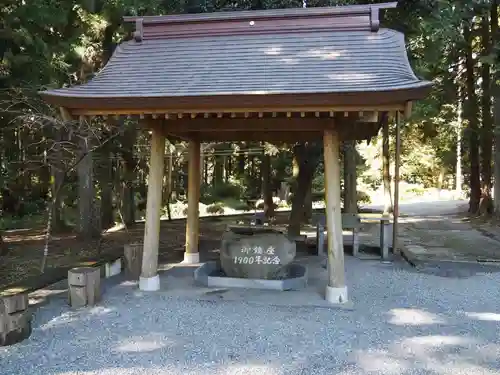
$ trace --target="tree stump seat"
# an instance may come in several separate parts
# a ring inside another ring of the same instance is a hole
[[[142,268],[143,252],[144,247],[141,242],[124,245],[124,252],[125,274],[127,279],[132,280],[139,280],[141,273]]]
[[[32,315],[29,309],[29,301],[27,292],[0,297],[0,346],[6,346],[15,344],[20,342],[27,338],[31,335],[32,329],[31,323],[32,321]]]
[[[99,302],[101,297],[100,282],[101,270],[97,267],[77,267],[79,268],[74,268],[68,271],[68,284],[69,304],[75,308],[87,306],[92,306]]]

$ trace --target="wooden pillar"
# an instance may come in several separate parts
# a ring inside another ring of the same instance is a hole
[[[400,150],[401,146],[400,137],[400,130],[401,114],[398,110],[396,113],[395,146],[395,160],[394,183],[394,196],[393,219],[393,239],[392,243],[393,247],[393,253],[395,254],[399,253],[398,245],[397,241],[398,231],[399,207],[399,186],[400,176],[399,172],[400,166]]]
[[[157,272],[158,264],[158,256],[160,233],[160,223],[162,200],[162,186],[164,170],[165,137],[161,127],[156,124],[152,129],[150,164],[148,182],[148,187],[145,229],[144,233],[142,270],[139,282],[139,289],[147,291],[152,291],[159,290],[160,286],[160,280]]]
[[[192,264],[200,261],[198,248],[199,232],[199,207],[200,185],[200,142],[193,139],[189,141],[189,151],[188,194],[188,209],[186,225],[186,238],[184,259],[184,263]]]
[[[339,150],[340,144],[338,132],[335,130],[325,130],[324,135],[324,159],[325,181],[325,204],[327,231],[328,257],[328,271],[329,279],[325,295],[327,301],[334,303],[344,303],[348,301],[347,288],[345,284],[344,265],[343,236],[342,232],[341,213],[340,176]]]

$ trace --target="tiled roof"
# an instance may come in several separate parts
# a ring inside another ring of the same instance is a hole
[[[295,94],[350,93],[348,94],[383,92],[403,90],[407,93],[429,86],[429,82],[419,80],[414,74],[408,62],[403,34],[385,28],[374,32],[369,29],[352,28],[343,30],[329,30],[290,32],[254,33],[231,35],[200,35],[170,38],[144,38],[140,41],[132,40],[120,44],[105,68],[89,82],[83,85],[41,92],[47,101],[58,104],[58,98],[72,99],[77,108],[79,100],[85,100],[88,106],[89,99],[126,99],[129,106],[133,99],[150,98],[171,98],[207,97],[231,95]],[[415,99],[400,97],[401,101]]]

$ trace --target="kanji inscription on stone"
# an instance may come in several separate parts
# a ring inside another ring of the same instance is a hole
[[[225,232],[223,236],[221,252],[221,266],[228,277],[236,277],[262,279],[270,279],[277,278],[282,272],[284,268],[294,259],[296,251],[294,242],[288,239],[283,233],[271,229],[263,232],[250,235],[237,233],[230,231]]]

